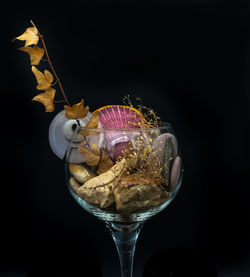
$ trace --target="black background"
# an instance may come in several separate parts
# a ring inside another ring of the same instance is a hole
[[[250,271],[247,267],[249,256],[249,156],[248,152],[250,95],[249,88],[248,9],[246,1],[229,2],[225,1],[124,1],[117,3],[109,1],[90,1],[59,3],[20,4],[8,3],[2,11],[1,24],[1,93],[2,137],[1,179],[1,243],[0,276],[10,276],[10,272],[17,274],[29,270],[37,276],[40,271],[52,267],[66,271],[67,266],[72,269],[70,276],[74,276],[72,266],[84,273],[89,269],[102,271],[103,276],[119,276],[119,263],[114,244],[104,224],[83,210],[74,202],[67,189],[64,176],[64,164],[51,151],[48,142],[48,127],[55,114],[63,108],[62,104],[56,105],[56,112],[52,114],[45,113],[42,105],[29,101],[38,93],[27,55],[15,49],[24,45],[19,40],[12,43],[11,39],[23,33],[32,18],[44,37],[53,63],[71,103],[76,103],[83,97],[92,110],[108,104],[121,104],[124,95],[129,93],[142,98],[144,104],[153,108],[162,119],[171,122],[178,139],[184,162],[184,180],[179,194],[169,207],[146,223],[138,240],[135,258],[135,276],[141,276],[144,264],[154,254],[171,248],[200,249],[217,265],[219,276],[247,276]]]

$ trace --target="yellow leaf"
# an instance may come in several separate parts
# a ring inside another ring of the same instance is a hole
[[[25,32],[21,35],[15,38],[14,37],[14,41],[16,39],[24,41],[25,39],[25,47],[26,47],[33,44],[36,45],[38,43],[39,39],[38,31],[37,28],[33,27],[28,27],[30,28],[27,28]]]
[[[101,150],[98,146],[97,144],[94,144],[93,143],[92,148],[84,146],[78,146],[78,151],[85,157],[87,165],[92,166],[98,166],[97,174],[99,175],[109,170],[114,164],[114,163],[111,159],[106,149]]]
[[[114,164],[114,163],[111,159],[107,151],[105,150],[107,149],[103,149],[101,157],[101,161],[99,163],[97,173],[99,175],[109,170]]]
[[[100,151],[99,147],[95,144],[93,144],[92,148],[91,148],[84,146],[78,146],[78,151],[85,157],[86,161],[86,163],[90,166],[97,166],[99,162],[100,156]]]
[[[54,78],[52,74],[47,70],[44,70],[44,76],[47,81],[47,82],[51,84],[52,83]]]
[[[53,101],[55,94],[56,90],[51,88],[50,89],[34,97],[32,100],[42,103],[45,107],[46,112],[53,112],[54,110],[54,105]]]
[[[44,74],[38,70],[35,66],[32,66],[32,71],[36,78],[38,84],[36,88],[39,90],[48,90],[52,88],[50,86],[53,81],[53,75],[47,70],[44,71]]]
[[[88,114],[89,108],[87,105],[84,109],[84,101],[82,98],[81,102],[76,104],[71,107],[70,107],[66,105],[64,107],[65,111],[65,115],[68,119],[72,119],[83,118]]]
[[[44,54],[44,49],[40,48],[36,46],[32,47],[25,47],[19,48],[19,50],[23,51],[29,54],[30,56],[30,60],[32,65],[39,65],[40,61],[42,58]]]
[[[98,127],[99,119],[99,111],[94,113],[93,113],[89,121],[85,126],[85,127],[89,128],[93,128],[93,129]],[[79,133],[84,136],[90,135],[91,136],[95,136],[99,134],[99,132],[94,130],[81,129]]]

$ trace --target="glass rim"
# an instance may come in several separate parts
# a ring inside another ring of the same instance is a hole
[[[77,125],[76,127],[76,131],[83,130],[89,131],[93,131],[100,132],[100,133],[105,131],[120,132],[124,131],[131,132],[142,132],[140,131],[146,132],[155,131],[157,130],[172,129],[171,123],[167,122],[161,122],[161,126],[157,127],[141,128],[105,128],[93,128],[82,126],[81,127]]]

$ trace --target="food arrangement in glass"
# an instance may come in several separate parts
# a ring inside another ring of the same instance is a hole
[[[50,125],[49,132],[49,142],[54,153],[60,158],[65,160],[65,166],[66,182],[70,192],[78,204],[87,211],[105,222],[111,233],[116,245],[120,259],[121,269],[121,275],[125,277],[132,276],[133,261],[135,246],[141,227],[145,221],[165,208],[175,197],[180,187],[182,179],[182,165],[177,140],[169,123],[162,123],[153,110],[145,107],[141,104],[135,108],[129,100],[123,105],[112,105],[101,107],[93,112],[89,112],[89,107],[85,107],[83,99],[78,103],[71,106],[68,100],[48,54],[44,38],[31,20],[32,27],[27,28],[25,32],[16,39],[25,41],[25,46],[20,49],[30,55],[33,73],[37,81],[37,89],[45,91],[32,98],[44,105],[47,112],[54,112],[55,96],[55,85],[59,86],[66,104],[61,112],[56,115]],[[45,55],[52,72],[45,70],[43,74],[36,67]],[[37,45],[40,40],[43,47],[39,49]],[[52,83],[55,77],[56,82]]]

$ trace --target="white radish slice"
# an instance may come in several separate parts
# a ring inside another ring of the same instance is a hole
[[[68,147],[71,141],[72,143],[76,143],[76,149],[73,149],[70,156],[70,162],[74,162],[76,163],[80,162],[84,162],[85,160],[82,154],[77,151],[77,144],[81,141],[83,137],[79,135],[74,137],[72,142],[71,140],[74,132],[74,130],[77,125],[76,120],[68,119],[65,116],[65,110],[59,112],[52,121],[49,127],[49,141],[52,151],[61,159],[63,159],[66,153]],[[101,135],[90,137],[89,144],[92,145],[95,143],[100,147],[102,143],[103,138],[103,134],[99,134]],[[86,125],[86,124],[90,119],[93,113],[88,112],[87,116],[82,119],[78,119],[82,127]]]
[[[179,182],[180,177],[181,173],[181,158],[182,157],[178,156],[174,159],[171,169],[170,180],[170,189],[173,190],[176,188]]]

